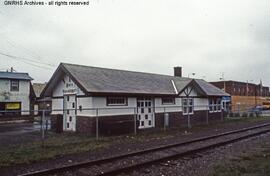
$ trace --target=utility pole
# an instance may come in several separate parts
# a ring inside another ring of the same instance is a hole
[[[226,91],[226,84],[224,76],[224,72],[220,73],[222,74],[221,78],[219,79],[223,81],[223,89],[225,93]]]

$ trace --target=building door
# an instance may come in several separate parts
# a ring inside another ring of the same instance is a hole
[[[150,98],[139,98],[137,101],[137,108],[139,124],[139,129],[150,128],[155,126],[154,109],[153,100]]]
[[[76,95],[64,95],[64,108],[63,125],[63,129],[66,131],[75,131],[76,129],[76,112]]]

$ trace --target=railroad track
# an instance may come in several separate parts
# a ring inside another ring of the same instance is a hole
[[[270,132],[270,123],[266,123],[268,124],[259,125],[238,130],[235,130],[205,137],[198,138],[185,142],[178,143],[156,147],[149,149],[138,151],[102,159],[68,165],[62,167],[49,169],[26,173],[19,176],[29,176],[52,175],[104,175],[116,175],[138,169],[157,163],[182,157],[191,156],[197,153],[207,150],[222,146],[252,137],[260,135],[265,133]]]

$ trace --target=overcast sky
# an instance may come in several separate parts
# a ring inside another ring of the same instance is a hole
[[[270,86],[270,70],[270,0],[131,0],[91,0],[89,6],[78,7],[70,6],[5,6],[2,0],[0,7],[0,53],[21,57],[16,59],[0,55],[0,71],[12,67],[19,72],[27,72],[34,78],[34,82],[47,82],[60,62],[79,64],[102,67],[148,72],[173,75],[173,66],[182,66],[184,76],[194,72],[196,78],[202,78],[208,81],[219,80],[223,71],[226,79],[253,82],[258,84],[261,78],[263,83]],[[47,63],[45,65],[38,62]]]

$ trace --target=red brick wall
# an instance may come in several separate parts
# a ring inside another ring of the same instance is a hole
[[[98,117],[99,130],[99,134],[106,135],[132,133],[134,132],[134,115],[120,115],[118,116],[108,116]],[[96,135],[96,117],[77,116],[76,125],[76,132],[91,135]],[[208,112],[208,119],[209,123],[216,121],[221,121],[222,117],[222,112],[214,113],[210,113],[207,111],[196,111],[192,115],[191,113],[190,118],[191,126],[202,125],[207,123],[207,112]],[[183,112],[170,112],[169,115],[169,127],[187,127],[188,123],[188,116],[181,113]],[[160,128],[164,128],[164,113],[155,113],[155,127]],[[56,127],[55,122],[57,121],[53,117],[52,126]],[[137,126],[138,131],[139,122],[140,121],[136,120]],[[59,119],[57,122],[59,123]]]

